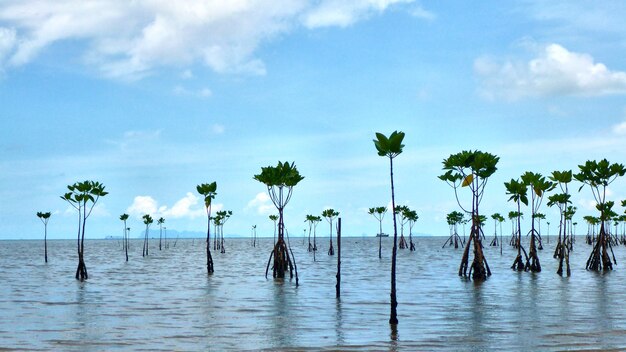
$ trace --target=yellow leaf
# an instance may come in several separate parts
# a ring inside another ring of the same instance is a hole
[[[470,175],[467,175],[462,183],[461,187],[465,187],[471,184],[473,180],[473,174],[468,174]]]
[[[534,188],[534,190],[538,197],[541,197],[542,195],[542,190],[538,188]]]

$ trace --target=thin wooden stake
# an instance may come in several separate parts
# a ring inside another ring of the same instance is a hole
[[[336,276],[337,280],[336,287],[336,298],[340,298],[341,275],[341,218],[338,218],[337,229],[337,245],[338,249],[337,254],[338,254],[337,259],[337,272]]]

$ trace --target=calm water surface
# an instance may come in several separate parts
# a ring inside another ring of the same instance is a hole
[[[622,247],[614,249],[618,264],[613,272],[602,274],[585,271],[583,265],[591,248],[579,240],[572,255],[572,276],[564,279],[555,274],[556,262],[552,257],[554,240],[539,253],[544,272],[537,274],[512,272],[509,268],[515,256],[514,250],[506,245],[502,256],[499,248],[487,248],[486,253],[493,275],[485,282],[479,284],[459,278],[457,272],[462,249],[440,248],[446,238],[417,238],[417,251],[399,250],[397,283],[399,324],[397,332],[391,332],[389,324],[389,279],[391,238],[383,239],[384,259],[377,259],[377,238],[346,238],[342,242],[342,298],[335,299],[336,256],[326,256],[328,239],[320,239],[315,262],[300,238],[291,240],[299,271],[300,286],[296,288],[295,281],[264,279],[264,272],[273,239],[262,239],[255,249],[246,239],[226,239],[226,254],[213,251],[216,273],[207,277],[203,240],[179,240],[176,246],[158,251],[158,241],[152,241],[150,257],[141,258],[141,241],[131,241],[130,262],[125,262],[120,242],[116,240],[87,240],[85,252],[90,279],[82,284],[73,278],[76,267],[75,241],[49,241],[49,264],[44,263],[42,241],[0,241],[0,350],[64,350],[87,351],[137,350],[163,351],[186,350],[440,350],[467,351],[512,350],[589,350],[626,349],[626,250]]]

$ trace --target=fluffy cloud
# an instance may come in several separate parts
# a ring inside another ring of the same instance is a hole
[[[132,204],[126,209],[129,214],[139,218],[145,214],[149,214],[155,217],[174,218],[172,219],[188,218],[192,219],[206,215],[206,211],[203,202],[201,202],[199,197],[189,191],[183,198],[179,200],[170,208],[168,206],[164,205],[159,206],[158,202],[151,196],[136,196],[134,199]],[[221,204],[214,204],[212,211],[220,211],[224,206]]]
[[[16,44],[16,30],[12,29],[0,27],[0,71],[2,68],[2,64],[5,58],[13,49]]]
[[[613,133],[617,135],[622,136],[626,135],[626,120],[622,122],[613,126],[612,129]],[[624,109],[624,114],[626,117],[626,109]]]
[[[360,20],[368,17],[375,13],[384,11],[390,6],[397,3],[409,3],[413,0],[323,0],[315,7],[306,13],[303,17],[303,21],[306,27],[311,28],[334,26],[345,27],[351,25]]]
[[[549,44],[544,47],[537,57],[527,62],[519,62],[507,61],[503,63],[499,63],[491,58],[483,57],[476,59],[474,63],[474,70],[482,81],[482,94],[488,99],[504,98],[510,100],[516,100],[524,97],[566,95],[593,96],[626,93],[626,72],[616,72],[609,70],[603,63],[595,63],[593,57],[587,54],[572,52],[557,44]]]
[[[247,211],[251,210],[256,211],[257,214],[262,215],[269,215],[275,213],[276,209],[267,193],[261,192],[256,195],[255,198],[249,201],[245,209]]]
[[[201,63],[217,72],[235,72],[261,75],[265,73],[264,63],[254,56],[256,49],[263,43],[302,25],[312,28],[326,26],[347,26],[359,20],[384,11],[395,3],[405,3],[413,0],[297,0],[274,2],[251,0],[220,1],[212,0],[185,1],[151,0],[123,1],[95,0],[61,0],[49,1],[27,0],[4,0],[0,6],[0,21],[5,27],[0,27],[0,67],[5,63],[14,66],[24,65],[32,61],[48,47],[60,41],[69,41],[84,48],[84,63],[96,66],[104,76],[125,79],[138,79],[150,74],[154,69],[162,66],[183,67]]]

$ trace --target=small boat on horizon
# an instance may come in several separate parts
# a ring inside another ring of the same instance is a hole
[[[391,235],[383,233],[378,233],[380,234],[376,234],[376,237],[388,237]]]

